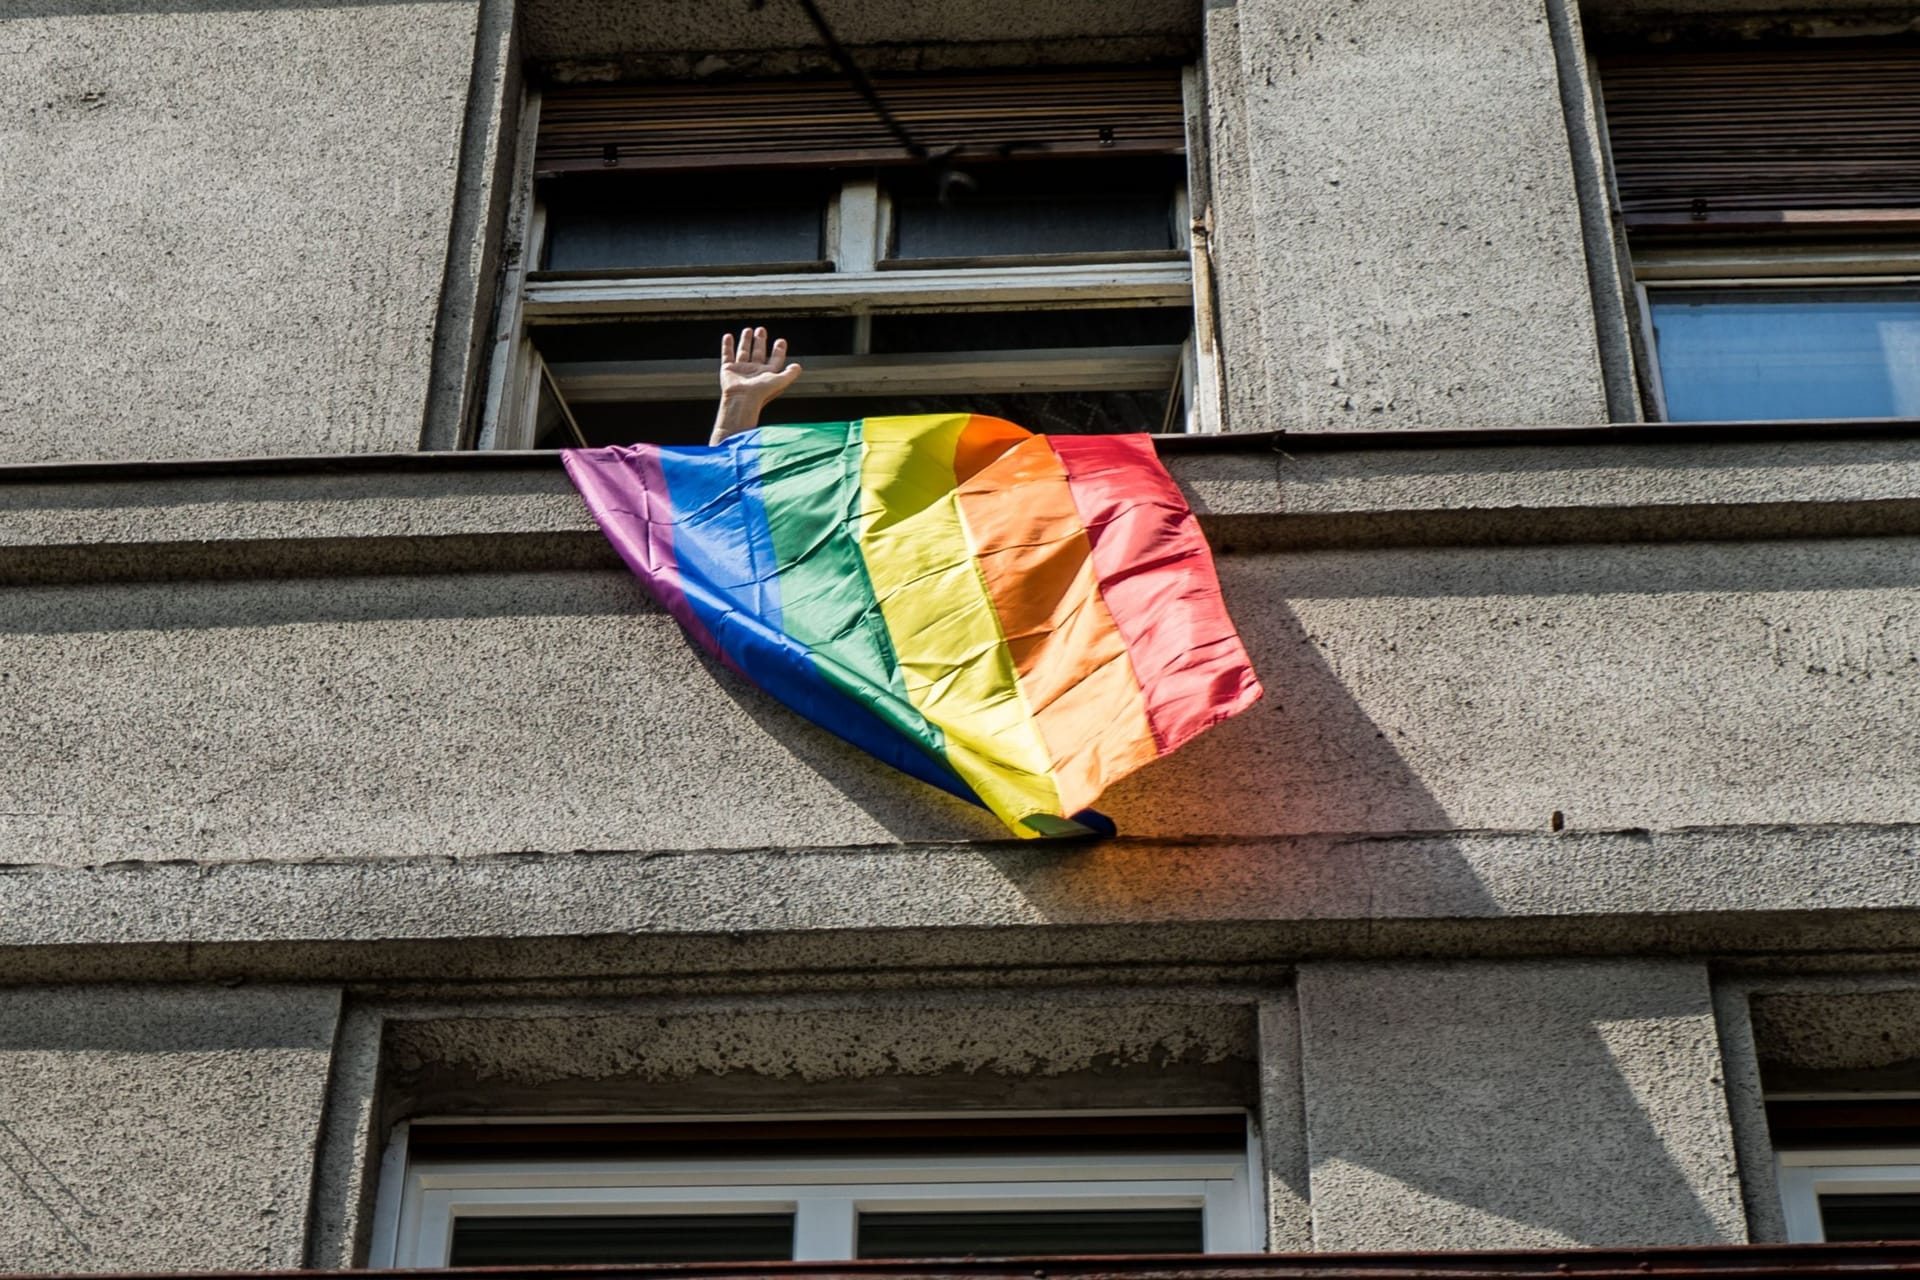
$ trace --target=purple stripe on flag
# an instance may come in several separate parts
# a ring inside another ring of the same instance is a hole
[[[683,591],[674,544],[673,507],[656,449],[617,447],[563,451],[563,464],[594,517],[622,559],[656,599],[699,645],[726,662],[717,642],[691,606]]]

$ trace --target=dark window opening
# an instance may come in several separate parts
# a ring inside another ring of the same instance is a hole
[[[862,1259],[1117,1254],[1192,1254],[1204,1251],[1201,1208],[1164,1209],[1032,1210],[989,1212],[861,1213],[858,1226],[857,1257]]]
[[[1180,241],[1173,221],[1175,196],[1184,173],[1181,160],[1166,159],[999,164],[960,168],[964,181],[939,170],[912,170],[887,175],[886,186],[894,204],[891,257],[899,260],[1127,253],[1175,249]]]
[[[794,1220],[792,1213],[766,1214],[679,1214],[578,1217],[466,1217],[456,1218],[448,1265],[456,1267],[582,1264],[619,1264],[788,1260],[792,1257]]]
[[[740,174],[696,176],[665,174],[621,174],[551,182],[542,189],[548,216],[543,270],[607,272],[667,268],[703,269],[758,264],[804,265],[825,260],[824,230],[831,189],[818,174]]]
[[[1825,1239],[1829,1242],[1862,1242],[1888,1240],[1920,1240],[1920,1193],[1895,1194],[1844,1194],[1819,1196],[1819,1205]]]

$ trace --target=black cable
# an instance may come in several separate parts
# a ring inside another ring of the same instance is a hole
[[[897,140],[917,161],[932,162],[932,154],[911,136],[904,126],[892,115],[864,70],[839,40],[814,0],[798,0],[830,55],[858,92]]]

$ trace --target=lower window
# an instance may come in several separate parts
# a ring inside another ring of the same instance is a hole
[[[1870,1149],[1845,1151],[1788,1151],[1779,1153],[1779,1181],[1791,1243],[1920,1240],[1920,1149]]]
[[[1244,1114],[1186,1116],[819,1122],[706,1121],[652,1124],[488,1125],[416,1123],[398,1132],[383,1178],[370,1265],[404,1267],[641,1263],[1252,1252],[1260,1249]]]

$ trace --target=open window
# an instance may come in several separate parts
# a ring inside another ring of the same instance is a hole
[[[1920,44],[1810,41],[1788,46],[1625,51],[1598,59],[1612,167],[1632,260],[1652,407],[1669,421],[1920,417],[1920,167],[1913,162],[1920,129]]]
[[[1260,1247],[1247,1120],[1241,1112],[1146,1116],[995,1116],[796,1121],[740,1120],[499,1124],[417,1121],[398,1130],[384,1169],[370,1265],[406,1267],[834,1259],[1250,1252]]]
[[[1796,1243],[1920,1240],[1920,1097],[1770,1099],[1767,1108],[1769,1128],[1776,1149],[1777,1175],[1789,1241]]]
[[[875,89],[918,153],[847,84],[837,81],[553,88],[529,101],[528,164],[516,214],[525,247],[504,293],[481,447],[702,441],[711,422],[719,335],[758,322],[787,338],[807,375],[767,411],[764,422],[844,421],[874,413],[983,412],[1045,432],[1205,430],[1217,421],[1219,364],[1203,287],[1197,324],[1195,276],[1205,277],[1204,212],[1190,207],[1188,124],[1197,90],[1192,75],[1174,67],[880,78]]]

